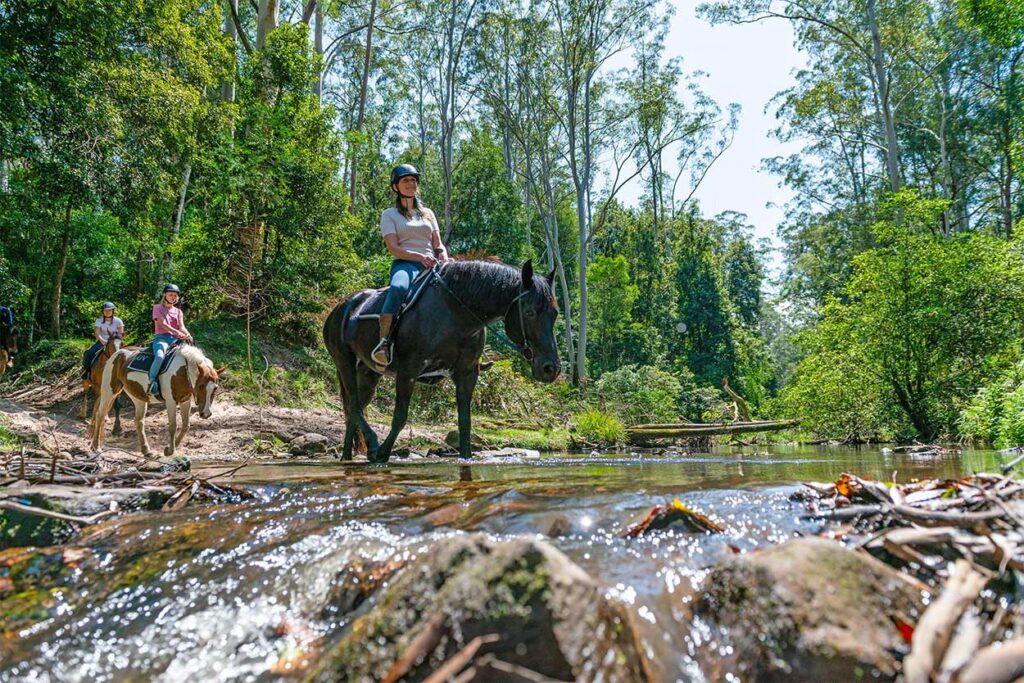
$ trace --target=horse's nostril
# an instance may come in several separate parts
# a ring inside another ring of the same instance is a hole
[[[557,369],[555,365],[551,363],[547,363],[543,365],[543,371],[546,376],[553,376],[557,373]]]

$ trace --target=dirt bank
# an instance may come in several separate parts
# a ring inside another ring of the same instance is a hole
[[[262,458],[286,457],[286,443],[294,437],[311,432],[325,436],[332,447],[340,444],[344,434],[344,420],[340,411],[329,408],[302,409],[267,406],[240,405],[232,401],[230,394],[217,397],[211,419],[204,420],[193,414],[190,430],[178,453],[194,460],[232,460],[255,456]],[[12,393],[0,392],[0,416],[6,418],[6,427],[29,443],[37,441],[43,450],[56,449],[71,455],[89,452],[88,420],[78,418],[82,391],[74,380],[49,384],[43,383]],[[126,400],[122,415],[124,433],[118,437],[111,434],[113,420],[108,420],[104,451],[105,458],[131,460],[139,457],[131,402]],[[160,453],[168,441],[166,412],[162,406],[151,406],[146,421],[147,435],[154,452]],[[406,427],[398,444],[399,449],[413,438],[422,451],[425,444],[443,445],[444,429],[433,430],[416,427]],[[387,425],[375,423],[374,428],[380,436],[387,433]]]

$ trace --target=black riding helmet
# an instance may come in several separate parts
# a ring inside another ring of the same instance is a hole
[[[164,286],[163,291],[164,294],[172,292],[180,295],[180,290],[178,286],[174,284],[168,284]]]
[[[409,176],[415,177],[417,181],[419,181],[420,175],[416,168],[410,164],[401,164],[395,167],[394,167],[391,173],[391,186],[393,187],[398,183],[401,178]]]

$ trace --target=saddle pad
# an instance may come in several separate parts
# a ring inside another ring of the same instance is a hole
[[[128,364],[128,370],[137,371],[148,373],[155,357],[151,349],[145,349],[137,354]],[[159,372],[161,373],[165,371],[169,363],[177,352],[178,346],[171,346],[165,355]]]

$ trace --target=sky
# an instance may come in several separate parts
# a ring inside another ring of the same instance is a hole
[[[712,25],[696,16],[697,0],[672,0],[675,9],[666,43],[666,58],[683,57],[683,72],[702,71],[701,87],[724,111],[729,103],[739,103],[742,109],[733,143],[711,169],[696,194],[705,215],[712,216],[727,210],[743,212],[754,227],[755,238],[770,238],[774,246],[780,246],[775,230],[783,219],[783,206],[792,194],[788,188],[780,187],[780,178],[760,169],[762,158],[799,152],[799,144],[783,144],[769,135],[777,123],[774,116],[764,108],[775,94],[795,83],[795,73],[807,63],[793,45],[793,33],[787,21],[769,20],[741,26]],[[623,190],[623,199],[630,204],[638,199],[641,188],[635,183]],[[771,257],[772,275],[777,274],[782,262],[777,251]]]

